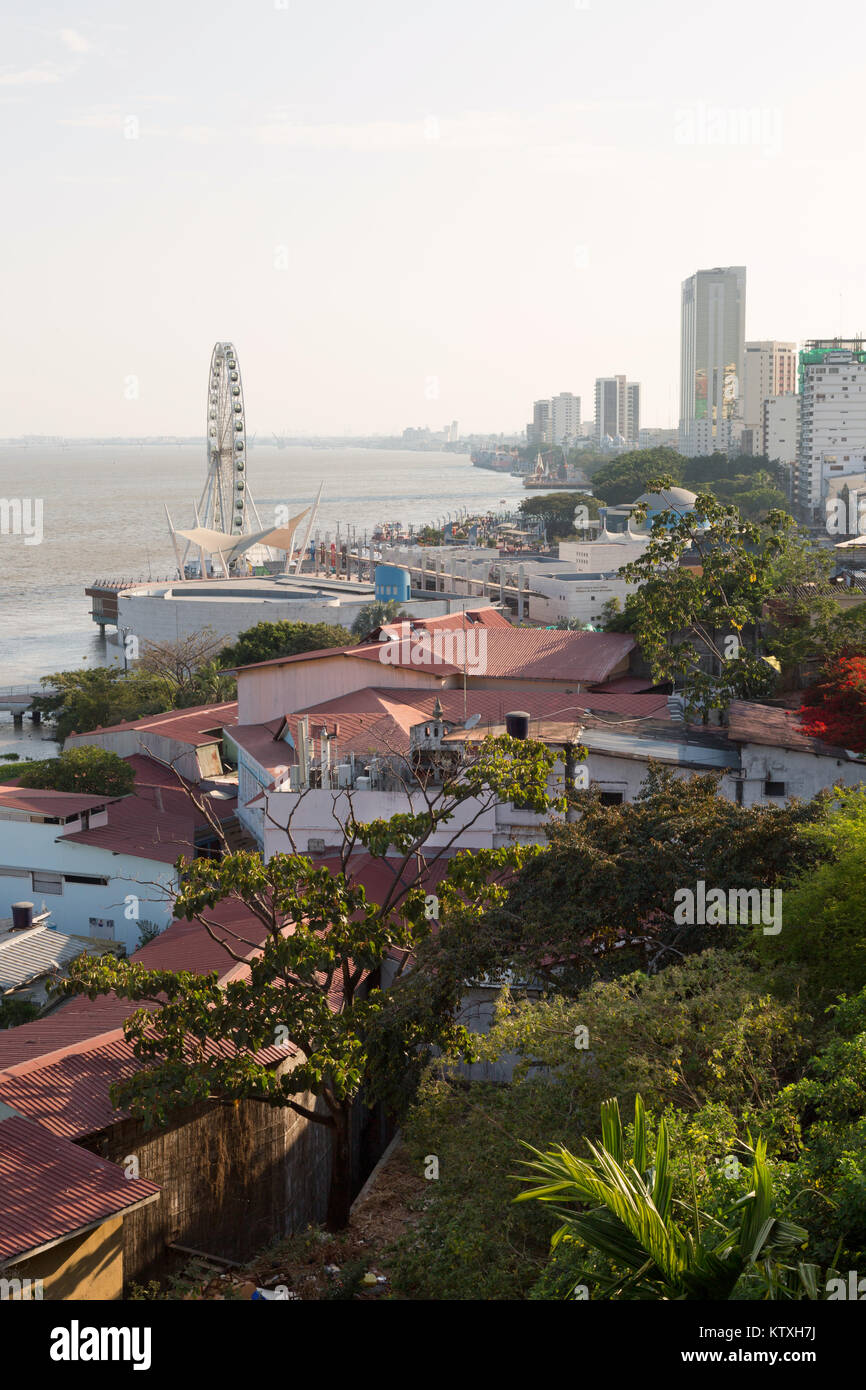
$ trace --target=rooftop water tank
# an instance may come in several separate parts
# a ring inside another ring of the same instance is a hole
[[[404,567],[393,565],[381,564],[376,566],[374,574],[375,600],[386,602],[393,600],[401,603],[409,600],[411,593],[411,583],[409,571]]]

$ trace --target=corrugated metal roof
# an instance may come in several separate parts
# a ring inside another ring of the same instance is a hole
[[[563,631],[493,626],[484,627],[486,647],[485,671],[473,670],[474,663],[470,663],[469,674],[497,678],[562,680],[580,682],[596,682],[606,680],[614,669],[635,647],[634,639],[627,634]],[[239,669],[243,671],[335,657],[373,661],[381,661],[382,642],[371,642],[350,647],[325,649],[253,664]],[[402,664],[399,649],[392,653],[392,665],[406,664],[417,670],[446,675],[462,671],[462,667],[445,661],[433,651],[426,653],[413,642],[411,659]]]
[[[495,628],[484,632],[484,644],[478,644],[478,656],[474,658],[474,647],[469,650],[468,673],[470,677],[519,680],[524,679],[581,683],[594,683],[605,680],[635,647],[635,640],[627,634],[563,631],[541,629]],[[394,645],[390,663],[447,675],[463,671],[462,661],[449,662],[442,659],[449,647],[444,642],[442,653],[411,642],[403,660],[402,643]],[[348,650],[347,656],[376,661],[382,661],[381,643]]]
[[[11,931],[0,937],[0,990],[12,989],[43,976],[53,974],[59,976],[64,973],[63,967],[84,952],[95,955],[102,954],[113,949],[114,943],[93,938],[60,933],[43,925],[22,931]]]
[[[154,714],[134,721],[129,721],[91,730],[83,730],[69,736],[67,743],[73,747],[77,737],[100,733],[113,733],[131,730],[149,731],[169,739],[194,746],[215,742],[212,730],[221,728],[237,719],[237,702],[233,701]]]
[[[50,817],[62,817],[78,815],[86,811],[104,807],[117,799],[104,795],[98,796],[39,789],[29,789],[9,784],[0,787],[0,808],[19,810]]]
[[[308,716],[312,734],[317,737],[318,719],[333,733],[336,727],[337,762],[352,752],[361,755],[380,750],[408,752],[410,729],[431,716],[437,698],[446,720],[461,725],[465,722],[463,689],[429,689],[366,687],[287,715],[286,722],[296,744],[298,718]],[[481,736],[492,725],[502,725],[506,711],[515,708],[527,709],[533,720],[571,715],[582,720],[587,709],[618,718],[671,721],[664,692],[635,693],[582,691],[576,695],[554,690],[524,689],[513,690],[505,683],[492,689],[470,688],[467,693],[466,715],[481,714]],[[292,766],[296,761],[295,749],[273,737],[284,721],[274,720],[268,724],[237,727],[230,735],[263,770],[273,775],[278,766]]]
[[[0,1100],[63,1138],[74,1139],[97,1133],[127,1116],[127,1111],[115,1109],[109,1098],[109,1087],[141,1069],[143,1065],[134,1055],[132,1048],[119,1030],[88,1039],[62,1052],[16,1065],[0,1073]],[[263,1065],[286,1060],[287,1049],[273,1046],[254,1054]],[[231,1044],[212,1042],[205,1050],[215,1055],[232,1055]]]
[[[732,740],[807,752],[820,756],[834,757],[844,761],[848,759],[848,753],[844,749],[828,744],[804,731],[795,711],[746,701],[734,700],[729,707],[727,732]]]
[[[61,1238],[67,1237],[158,1196],[161,1188],[146,1179],[128,1179],[119,1167],[82,1148],[53,1135],[36,1122],[15,1114],[0,1119],[0,1264],[6,1264]]]
[[[715,768],[735,767],[739,765],[739,757],[735,750],[709,746],[699,743],[642,737],[639,733],[633,734],[622,733],[612,729],[584,728],[580,736],[580,743],[589,749],[642,760],[652,759],[667,763]]]

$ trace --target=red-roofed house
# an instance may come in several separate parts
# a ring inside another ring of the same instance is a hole
[[[331,1131],[285,1108],[248,1101],[226,1104],[208,1102],[174,1114],[166,1126],[148,1131],[111,1104],[110,1086],[133,1072],[138,1064],[121,1026],[137,1005],[105,996],[92,1001],[77,997],[37,1022],[0,1032],[0,1273],[44,1278],[45,1297],[80,1298],[119,1297],[121,1249],[123,1279],[139,1279],[164,1271],[171,1244],[192,1247],[228,1260],[242,1260],[267,1243],[325,1218],[330,1171]],[[246,973],[245,964],[236,962],[196,923],[178,921],[134,955],[137,963],[152,969],[214,971],[223,983]],[[226,901],[209,912],[216,935],[231,942],[237,954],[254,955],[265,936],[261,922],[240,903]],[[383,1145],[377,1119],[362,1106],[355,1114],[353,1145],[356,1187],[366,1174],[361,1155],[365,1144],[375,1160]],[[20,1185],[25,1198],[8,1221],[3,1213],[23,1140],[34,1183]],[[84,1235],[83,1214],[103,1231],[81,1247],[80,1280],[71,1284],[65,1241]],[[283,1072],[297,1064],[298,1054],[282,1045],[259,1051],[256,1059]],[[102,1253],[106,1277],[98,1278],[90,1255]],[[59,1242],[53,1257],[41,1237],[55,1233]],[[297,1097],[309,1109],[317,1104],[312,1094]],[[15,1119],[15,1128],[5,1130],[4,1116]],[[45,1209],[41,1222],[35,1192]]]
[[[132,1177],[120,1167],[63,1138],[0,1101],[0,1283],[1,1297],[54,1300],[117,1299],[122,1295],[124,1276],[124,1221],[144,1207],[159,1200],[160,1188],[149,1180]]]
[[[139,756],[129,759],[136,773],[135,793],[116,799],[0,785],[0,917],[9,916],[12,903],[30,901],[51,913],[50,926],[71,934],[107,938],[123,944],[129,952],[136,948],[143,921],[164,928],[170,920],[176,874],[174,863],[181,854],[191,858],[213,835],[172,773],[151,759]],[[210,803],[219,819],[231,818],[235,812],[233,789],[222,787],[210,793]]]
[[[589,685],[626,674],[635,644],[631,635],[502,627],[497,613],[495,622],[464,623],[460,627],[404,624],[399,637],[275,659],[238,669],[238,725],[263,724],[291,710],[297,710],[370,686],[387,685],[393,689],[432,688],[439,690],[462,688],[496,689],[507,683],[514,695],[541,689],[575,693]]]
[[[102,747],[125,757],[150,752],[157,758],[176,767],[180,774],[192,782],[219,776],[223,771],[221,756],[222,729],[237,720],[237,701],[164,712],[132,721],[69,735],[65,746],[70,748],[85,745]]]

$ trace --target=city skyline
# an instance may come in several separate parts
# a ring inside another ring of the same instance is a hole
[[[746,339],[793,341],[858,333],[866,280],[853,238],[817,237],[831,189],[843,186],[855,219],[865,195],[846,175],[859,144],[854,116],[856,43],[844,46],[832,79],[815,72],[809,32],[737,2],[720,31],[712,14],[684,14],[679,5],[546,4],[532,12],[511,0],[470,13],[446,0],[432,19],[381,0],[359,11],[276,2],[236,18],[199,3],[119,13],[104,0],[86,0],[73,14],[19,8],[1,21],[0,107],[8,129],[3,257],[4,435],[198,435],[202,386],[214,341],[233,340],[243,360],[251,430],[292,434],[398,434],[407,426],[459,420],[463,433],[522,431],[530,403],[552,389],[591,399],[595,377],[622,367],[642,386],[641,417],[650,426],[671,428],[679,419],[679,299],[681,282],[701,268],[737,264],[749,269]],[[861,12],[845,2],[836,18],[856,33]],[[828,146],[817,111],[833,111],[833,142]]]

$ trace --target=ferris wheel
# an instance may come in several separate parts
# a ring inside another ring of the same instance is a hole
[[[213,348],[208,384],[207,431],[208,475],[203,497],[204,513],[200,521],[204,527],[230,534],[243,534],[247,526],[246,446],[244,405],[240,370],[234,346],[231,342],[218,342]]]

